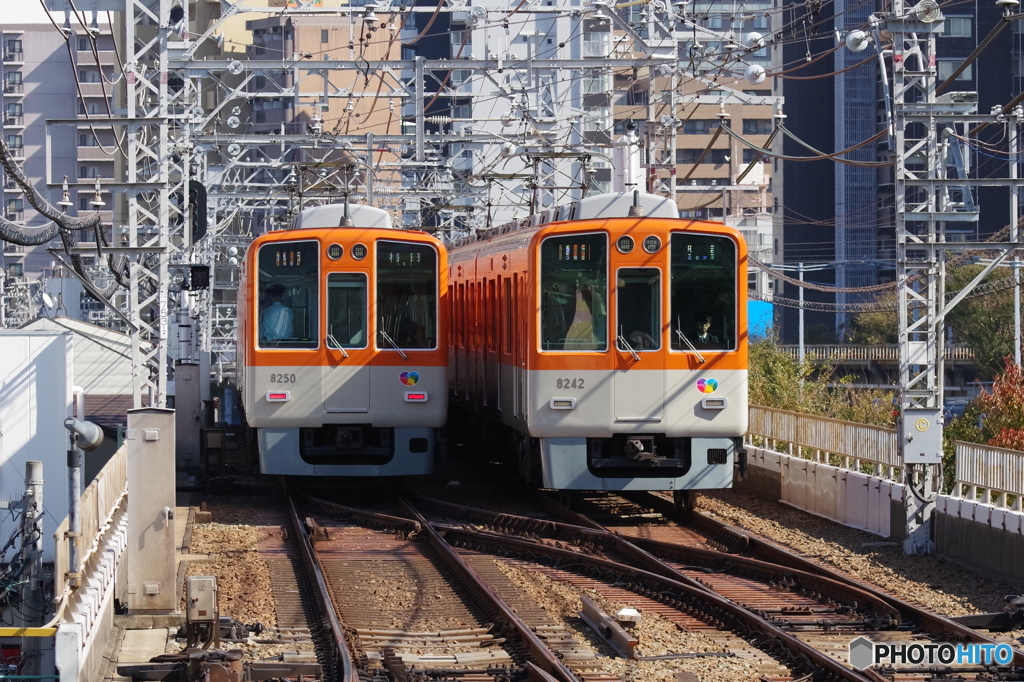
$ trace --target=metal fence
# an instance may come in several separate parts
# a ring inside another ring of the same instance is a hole
[[[898,345],[849,345],[827,344],[825,345],[805,345],[805,359],[812,361],[832,360],[837,361],[898,361]],[[944,346],[944,359],[948,361],[953,360],[970,360],[974,357],[973,350],[965,346]],[[787,344],[778,347],[795,359],[799,357],[799,346]]]
[[[898,481],[901,470],[895,430],[750,404],[747,442],[778,452]],[[1022,511],[1024,492],[1024,452],[978,444],[955,441],[955,480],[951,496]]]
[[[69,587],[68,572],[79,572],[97,548],[101,532],[105,530],[123,501],[127,491],[127,447],[121,446],[96,477],[84,490],[81,499],[82,528],[79,543],[79,566],[73,567],[69,566],[70,542],[74,540],[68,536],[69,520],[66,516],[55,533],[54,594],[59,600]]]
[[[896,430],[755,405],[749,405],[748,442],[755,445],[761,444],[769,449],[851,470],[882,476],[891,480],[897,480],[897,471],[902,468],[897,452]]]
[[[955,482],[951,496],[975,501],[980,501],[1002,507],[1007,507],[1008,497],[1013,496],[1010,505],[1012,509],[1020,511],[1022,507],[1021,497],[1024,493],[1024,452],[971,443],[956,441],[955,446],[956,463],[955,468]]]

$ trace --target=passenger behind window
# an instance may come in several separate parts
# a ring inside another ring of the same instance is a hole
[[[261,345],[274,343],[286,339],[294,338],[293,319],[293,313],[292,308],[284,304],[285,288],[282,284],[273,284],[267,290],[267,296],[271,303],[261,312],[260,331]]]

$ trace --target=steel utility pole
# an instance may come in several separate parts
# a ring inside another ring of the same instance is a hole
[[[911,8],[902,0],[893,0],[892,15],[885,20],[892,40],[895,200],[901,415],[898,428],[899,448],[904,466],[904,498],[906,513],[905,553],[927,553],[934,550],[931,521],[941,476],[943,437],[940,343],[946,314],[992,272],[1018,246],[1013,239],[1010,243],[946,242],[946,224],[957,223],[975,232],[979,213],[971,190],[977,185],[1014,187],[1016,180],[970,178],[968,138],[986,125],[1005,122],[1005,113],[996,108],[990,115],[977,115],[977,92],[952,92],[936,97],[936,36],[943,26],[943,16],[934,0],[923,0]],[[1003,251],[954,296],[946,300],[942,275],[946,252],[983,248]]]
[[[26,463],[25,478],[25,490],[22,502],[21,549],[22,577],[21,600],[22,626],[27,628],[42,625],[47,608],[42,589],[43,513],[43,462],[29,459]],[[41,675],[41,638],[30,636],[22,638],[23,673],[27,675]]]

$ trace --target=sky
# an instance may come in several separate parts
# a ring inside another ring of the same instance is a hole
[[[16,24],[37,23],[49,23],[46,14],[38,0],[0,0],[0,26]],[[63,12],[60,12],[58,24],[63,22]]]

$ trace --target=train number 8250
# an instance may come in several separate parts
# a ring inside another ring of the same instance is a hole
[[[294,374],[280,373],[270,374],[271,383],[296,383],[296,375]]]
[[[557,389],[585,389],[584,378],[559,378],[556,383]]]

